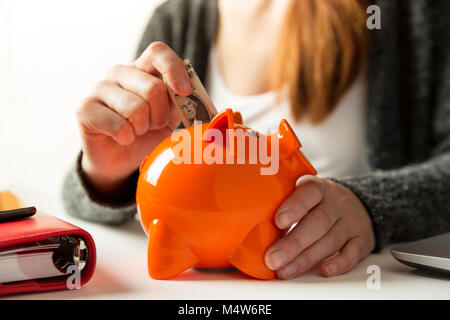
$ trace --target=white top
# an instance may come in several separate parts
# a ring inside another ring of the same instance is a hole
[[[333,112],[323,121],[317,125],[313,125],[307,118],[296,123],[291,115],[289,102],[287,98],[283,99],[277,105],[275,92],[269,92],[257,95],[247,96],[236,95],[228,89],[222,77],[216,51],[212,49],[209,58],[206,85],[211,98],[218,110],[230,107],[235,111],[239,111],[242,115],[244,124],[262,133],[268,134],[274,129],[278,129],[281,119],[286,119],[292,127],[302,144],[302,151],[318,172],[318,176],[329,177],[357,175],[367,171],[367,165],[365,147],[367,91],[366,86],[365,72],[362,72],[338,103]]]

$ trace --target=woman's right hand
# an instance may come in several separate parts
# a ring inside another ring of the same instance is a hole
[[[162,80],[163,75],[176,95],[188,96],[192,90],[187,72],[181,59],[165,44],[161,42],[153,42],[133,64],[128,66],[118,65],[111,68],[104,81],[99,82],[95,87],[91,95],[84,99],[77,111],[77,116],[81,133],[83,148],[82,168],[94,188],[101,194],[106,196],[116,194],[131,175],[139,166],[143,158],[178,127],[181,121],[178,112],[171,102],[166,86]]]

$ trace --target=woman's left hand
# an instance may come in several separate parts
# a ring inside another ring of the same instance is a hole
[[[279,206],[274,219],[275,223],[280,229],[288,231],[294,223],[298,223],[293,229],[269,248],[266,253],[265,260],[267,267],[277,272],[277,276],[282,279],[290,279],[303,273],[320,263],[322,274],[328,277],[338,275],[349,271],[362,259],[371,253],[375,246],[375,238],[370,217],[360,200],[347,188],[332,181],[316,177],[304,177],[291,195]]]

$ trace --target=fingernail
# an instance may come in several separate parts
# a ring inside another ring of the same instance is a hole
[[[296,273],[297,269],[297,267],[295,263],[290,263],[292,264],[289,264],[282,269],[280,271],[281,276],[286,279],[292,277]]]
[[[275,270],[279,268],[284,263],[286,258],[286,254],[282,251],[281,250],[277,250],[275,251],[269,255],[268,263],[268,267],[272,270]]]
[[[287,211],[280,213],[278,220],[278,226],[283,229],[289,227],[292,223],[293,218],[293,214],[291,212]]]
[[[185,78],[182,78],[180,81],[179,86],[181,87],[179,87],[182,93],[187,94],[189,94],[191,92],[192,88],[190,82],[190,81]]]
[[[338,266],[335,264],[331,264],[325,267],[327,275],[333,275],[337,273],[338,271]]]

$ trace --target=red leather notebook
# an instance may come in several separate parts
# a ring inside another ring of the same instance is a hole
[[[86,246],[88,254],[84,267],[81,272],[81,278],[80,280],[81,286],[88,282],[92,276],[96,265],[96,250],[94,241],[90,234],[82,229],[55,217],[38,212],[32,217],[20,220],[5,222],[0,223],[0,249],[2,249],[13,246],[36,242],[43,241],[49,238],[61,236],[75,236],[82,238]],[[0,295],[23,293],[46,291],[67,289],[67,279],[69,275],[63,276],[53,277],[0,284]]]

